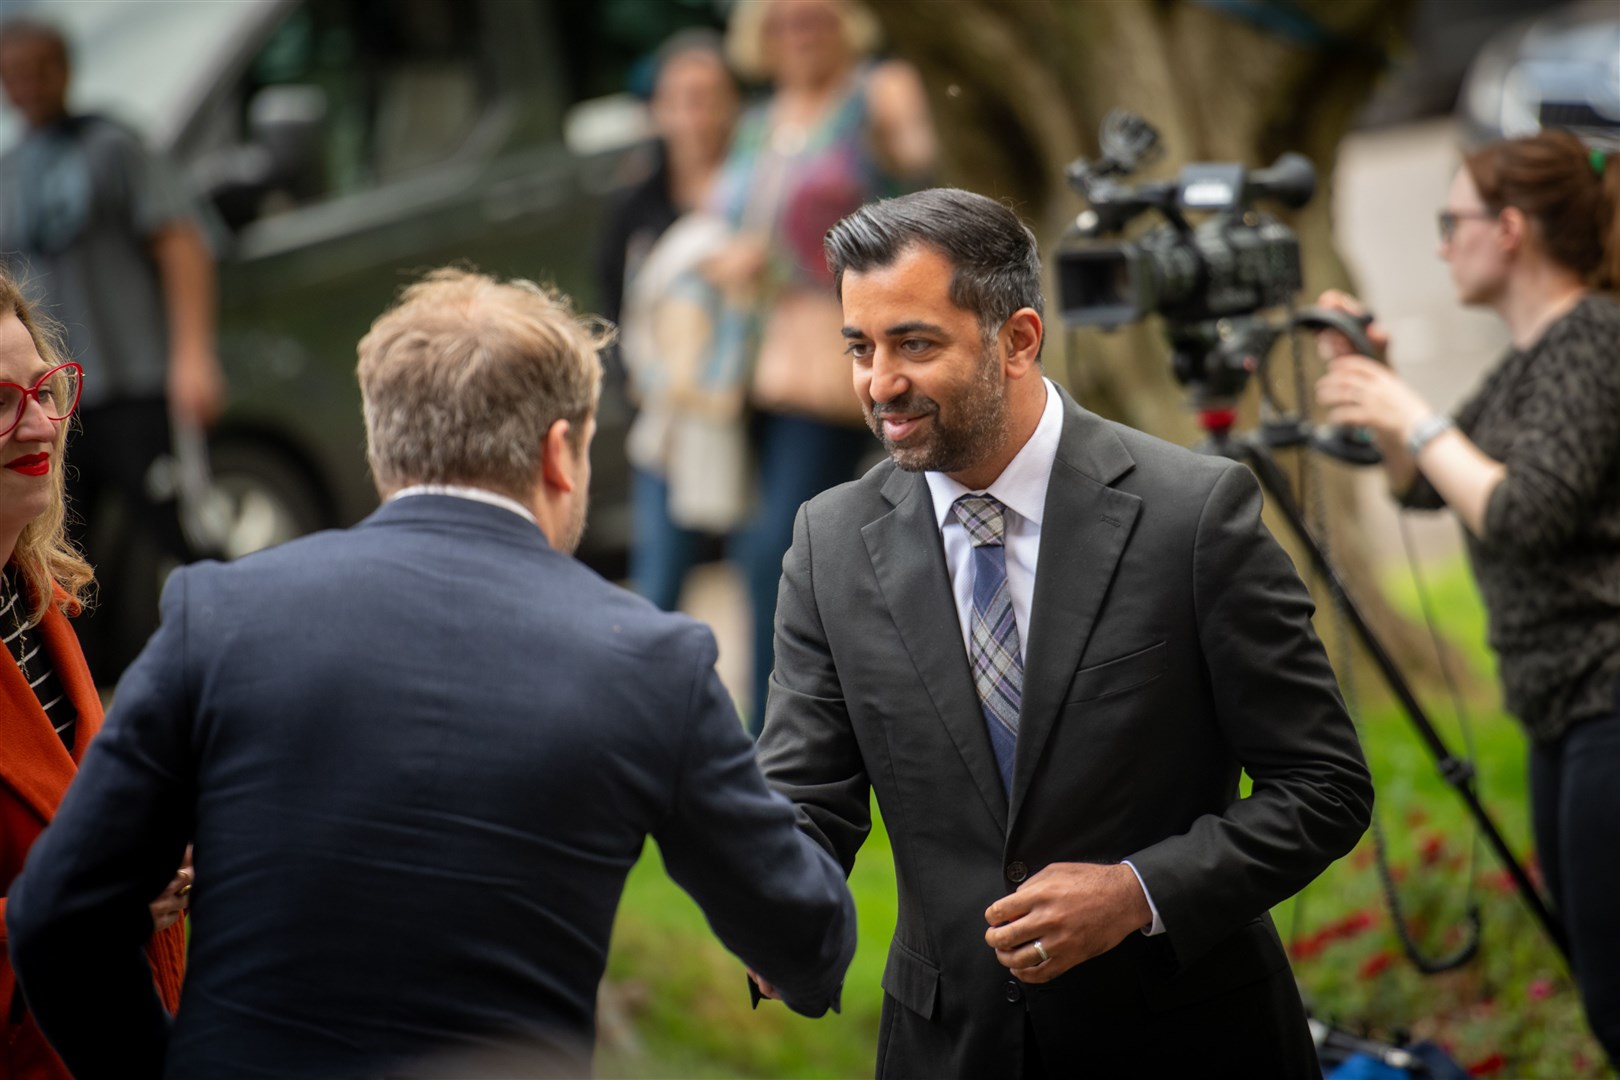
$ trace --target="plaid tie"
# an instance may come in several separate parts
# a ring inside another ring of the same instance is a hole
[[[1010,792],[1022,690],[1023,670],[1016,621],[1006,577],[1003,504],[991,497],[962,495],[952,506],[974,545],[973,611],[971,627],[970,665],[1004,787]]]

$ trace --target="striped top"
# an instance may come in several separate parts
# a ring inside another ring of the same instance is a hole
[[[8,566],[0,574],[0,631],[10,655],[35,694],[54,729],[70,752],[73,746],[77,713],[53,667],[38,630],[27,626],[28,610],[12,567]]]

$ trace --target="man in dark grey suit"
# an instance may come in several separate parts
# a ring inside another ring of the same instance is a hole
[[[854,910],[839,866],[795,827],[793,807],[766,787],[715,667],[712,634],[608,584],[570,557],[583,528],[600,369],[598,341],[562,299],[530,285],[444,270],[411,287],[360,344],[360,370],[371,464],[386,503],[356,528],[309,537],[228,565],[204,564],[176,572],[165,593],[162,626],[120,685],[114,707],[52,827],[34,849],[7,908],[15,970],[43,1031],[81,1079],[577,1074],[588,1068],[597,990],[623,880],[651,834],[672,877],[694,896],[723,942],[812,1016],[834,1005],[855,941]],[[189,975],[171,1031],[140,948],[151,929],[148,907],[194,836],[196,876]]]
[[[877,1072],[885,1076],[1320,1076],[1290,967],[1267,913],[1350,848],[1368,824],[1372,795],[1368,772],[1311,621],[1312,604],[1290,561],[1261,523],[1258,485],[1242,466],[1189,452],[1087,413],[1042,375],[1040,269],[1033,237],[1003,205],[963,191],[933,190],[865,207],[831,229],[825,247],[839,286],[856,389],[893,460],[802,508],[781,584],[771,696],[759,752],[768,780],[799,804],[802,826],[850,868],[869,829],[868,790],[874,791],[893,843],[901,910],[887,965]],[[1238,798],[1241,771],[1253,778],[1252,794]]]

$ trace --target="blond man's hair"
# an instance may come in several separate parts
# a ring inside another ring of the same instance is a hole
[[[58,602],[63,613],[74,614],[86,604],[93,584],[93,570],[67,537],[64,452],[70,421],[57,424],[55,448],[56,467],[50,471],[50,498],[46,509],[22,528],[11,558],[26,587],[30,626],[37,625],[53,602]],[[14,280],[0,270],[0,318],[13,314],[28,332],[41,359],[52,369],[63,362],[58,329],[42,314],[34,310]],[[58,588],[63,595],[57,599]]]
[[[577,315],[565,294],[524,280],[503,281],[465,269],[437,269],[404,290],[396,304],[377,318],[358,346],[358,374],[362,396],[370,467],[381,494],[422,483],[463,484],[486,488],[526,502],[534,493],[545,435],[557,420],[568,420],[576,446],[597,406],[603,370],[598,352],[612,339],[612,330],[599,320]]]

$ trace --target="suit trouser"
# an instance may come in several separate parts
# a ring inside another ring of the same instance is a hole
[[[1553,900],[1568,932],[1571,962],[1591,1028],[1613,1064],[1620,1066],[1620,921],[1614,917],[1615,896],[1620,895],[1620,863],[1613,854],[1620,848],[1620,786],[1613,780],[1620,771],[1620,688],[1618,684],[1616,709],[1605,715],[1580,721],[1552,743],[1531,745],[1530,764],[1532,823],[1539,855]]]

